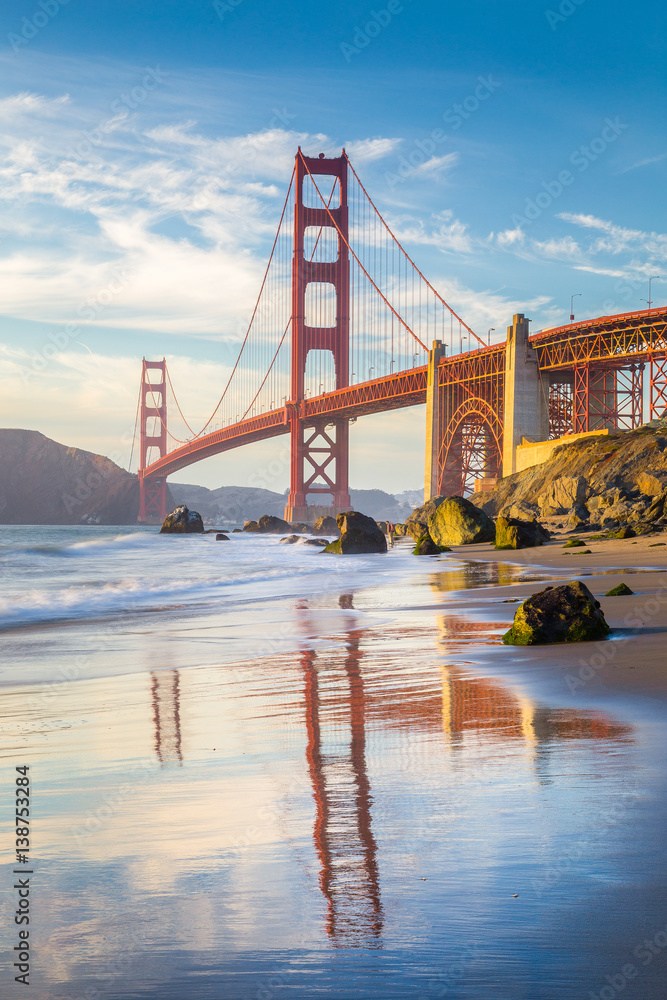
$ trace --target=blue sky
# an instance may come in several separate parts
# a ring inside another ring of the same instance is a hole
[[[35,428],[59,440],[128,462],[141,357],[167,357],[185,413],[203,422],[218,397],[255,298],[297,149],[337,154],[343,144],[379,207],[424,272],[477,333],[494,326],[499,340],[516,310],[531,316],[534,330],[566,321],[573,292],[577,317],[642,308],[650,275],[667,274],[663,191],[667,166],[664,6],[655,0],[633,6],[598,0],[437,3],[414,0],[315,4],[250,0],[163,2],[19,0],[0,11],[0,269],[0,376],[2,425]],[[420,487],[423,477],[423,412],[417,409],[360,420],[352,429],[351,485],[393,490]],[[281,491],[287,484],[287,463],[273,461],[282,439],[196,465],[176,478],[206,485],[245,484],[271,464],[266,485]],[[667,282],[655,281],[653,301],[665,302]]]

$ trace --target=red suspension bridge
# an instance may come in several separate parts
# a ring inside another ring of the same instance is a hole
[[[637,427],[644,418],[644,373],[649,367],[648,405],[651,419],[667,409],[667,308],[597,318],[528,336],[528,319],[516,314],[505,343],[489,346],[455,312],[417,267],[378,211],[346,155],[335,158],[305,156],[299,149],[267,267],[239,354],[211,416],[198,432],[192,429],[178,404],[165,361],[143,361],[139,403],[140,451],[140,522],[164,519],[167,476],[212,455],[286,433],[291,437],[290,491],[285,513],[286,520],[311,522],[319,514],[349,509],[349,421],[366,414],[426,403],[425,496],[471,492],[476,481],[514,472],[516,447],[525,438],[536,441],[600,429]],[[187,430],[181,439],[174,432],[177,414]]]

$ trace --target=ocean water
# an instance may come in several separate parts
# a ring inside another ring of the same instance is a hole
[[[558,1000],[577,997],[663,998],[667,970],[667,901],[664,853],[666,758],[664,699],[602,688],[568,691],[557,656],[503,648],[498,641],[516,609],[502,600],[532,581],[555,579],[548,567],[471,562],[452,556],[416,560],[405,543],[384,556],[330,557],[305,544],[281,545],[278,537],[162,537],[153,529],[12,527],[0,529],[0,714],[3,787],[2,996],[24,992],[41,1000],[220,1000],[460,998],[466,1000]],[[16,766],[28,766],[31,783],[31,990],[11,981],[14,945],[13,797]]]

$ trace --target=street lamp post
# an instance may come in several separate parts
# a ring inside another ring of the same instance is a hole
[[[570,320],[570,322],[574,322],[575,318],[573,311],[573,298],[576,297],[580,296],[584,293],[574,293],[571,297]]]
[[[488,345],[489,347],[490,345],[490,334],[491,332],[495,332],[495,328],[489,328],[487,335]]]
[[[648,300],[641,300],[647,302],[648,308],[649,314],[652,306],[651,293],[651,286],[652,280],[659,280],[662,276],[649,276]]]

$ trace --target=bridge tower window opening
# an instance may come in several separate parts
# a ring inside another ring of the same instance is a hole
[[[308,173],[303,177],[301,205],[308,209],[322,209],[322,202],[333,211],[341,208],[341,187],[339,178],[333,175],[323,174],[316,174],[313,179]]]
[[[340,251],[340,243],[338,234],[335,228],[331,226],[307,226],[304,231],[304,258],[313,263],[334,263],[338,260]]]
[[[329,329],[335,327],[337,320],[337,296],[335,286],[329,282],[310,282],[305,288],[305,322],[308,327],[319,329]]]

